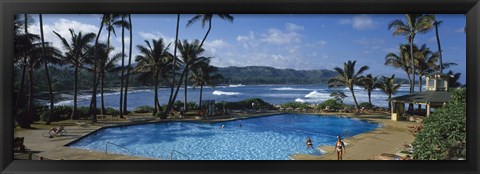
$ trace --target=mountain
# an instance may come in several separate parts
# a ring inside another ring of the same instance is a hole
[[[336,76],[336,72],[329,70],[305,70],[283,69],[277,69],[272,67],[262,66],[254,66],[240,67],[233,66],[229,67],[225,67],[219,68],[218,72],[224,76],[223,84],[320,84],[324,83],[326,84],[329,79]]]

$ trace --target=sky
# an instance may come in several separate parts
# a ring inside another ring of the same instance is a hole
[[[333,69],[335,67],[343,67],[343,63],[349,60],[357,60],[357,68],[367,64],[370,68],[366,73],[388,76],[393,74],[401,78],[406,78],[406,73],[399,69],[384,65],[386,55],[391,52],[398,54],[398,48],[400,44],[408,43],[405,36],[393,36],[392,31],[388,29],[388,24],[395,19],[406,19],[403,14],[352,14],[348,15],[324,14],[231,14],[234,18],[233,23],[223,20],[215,16],[212,21],[212,29],[204,45],[205,51],[203,56],[212,57],[211,64],[218,67],[239,66],[269,66],[282,69],[289,68],[299,70]],[[439,28],[439,34],[444,62],[453,62],[459,64],[446,70],[462,73],[460,81],[465,83],[466,65],[466,35],[464,31],[466,20],[464,14],[439,14],[436,19],[443,21]],[[176,22],[177,14],[132,14],[133,34],[133,56],[139,54],[136,45],[145,45],[145,40],[149,40],[162,38],[167,43],[172,43],[169,49],[173,54],[173,43],[175,39]],[[51,31],[55,31],[69,39],[69,28],[73,28],[77,32],[81,31],[85,33],[90,32],[97,33],[100,25],[101,15],[95,14],[43,14],[44,22],[45,40],[61,49],[60,39]],[[202,27],[200,22],[186,28],[187,21],[192,18],[194,14],[182,14],[180,20],[179,39],[191,41],[195,39],[202,40],[209,26]],[[419,46],[425,44],[433,51],[438,51],[435,33],[435,29],[425,34],[416,34],[415,43]],[[121,52],[121,28],[116,28],[116,37],[112,33],[111,44],[115,49],[112,55]],[[32,33],[39,33],[38,15],[32,15],[36,21],[29,28]],[[125,30],[125,52],[128,56],[129,32]],[[105,29],[100,36],[100,42],[107,42],[107,33]]]

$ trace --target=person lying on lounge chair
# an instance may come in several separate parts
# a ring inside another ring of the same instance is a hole
[[[53,138],[54,136],[61,135],[65,134],[67,132],[64,128],[64,126],[61,126],[57,128],[55,127],[51,128],[48,133],[50,135],[49,138]]]

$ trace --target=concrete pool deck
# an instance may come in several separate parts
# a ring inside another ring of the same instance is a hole
[[[48,128],[28,129],[20,129],[15,131],[14,137],[25,137],[24,144],[35,156],[53,160],[159,160],[153,159],[115,154],[93,151],[79,149],[64,146],[78,139],[103,127],[121,125],[140,124],[135,122],[120,122],[116,124],[98,124],[87,127],[83,127],[72,125],[64,126],[68,133],[67,135],[50,138],[47,137]],[[419,123],[404,121],[391,121],[389,116],[384,114],[370,115],[360,115],[356,116],[345,114],[341,114],[350,117],[363,119],[383,124],[384,126],[375,130],[355,136],[344,141],[349,144],[346,148],[347,152],[344,156],[344,160],[361,160],[372,159],[374,155],[378,155],[384,153],[395,153],[401,150],[404,143],[410,143],[414,141],[414,136],[409,134],[407,126],[419,125]],[[151,123],[169,121],[184,121],[207,122],[217,122],[281,114],[280,112],[268,112],[266,113],[259,113],[250,115],[246,114],[241,114],[234,116],[197,120],[198,119],[171,119],[156,121],[144,122]],[[333,153],[333,147],[318,147],[328,153],[319,156],[302,154],[295,154],[290,157],[295,160],[336,160],[336,153]],[[332,115],[340,115],[337,113],[325,114],[323,113],[315,113],[313,114]],[[107,148],[117,148],[113,144]]]

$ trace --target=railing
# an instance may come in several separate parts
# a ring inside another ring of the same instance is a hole
[[[129,149],[119,145],[111,142],[107,142],[105,146],[105,153],[107,157],[108,155],[108,145],[110,144],[121,148],[122,149],[129,151],[131,151]]]
[[[182,156],[187,157],[187,161],[188,160],[190,159],[188,155],[185,154],[175,150],[172,150],[170,158],[170,160],[173,160],[174,151],[175,152],[182,155]]]

